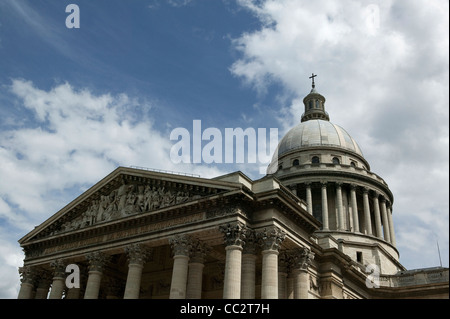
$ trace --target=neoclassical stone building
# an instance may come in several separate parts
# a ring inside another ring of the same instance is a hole
[[[370,166],[357,143],[343,128],[330,122],[325,107],[325,98],[317,92],[313,80],[313,89],[304,99],[305,109],[300,122],[281,139],[265,178],[254,181],[239,171],[212,179],[137,168],[119,167],[65,207],[18,241],[25,252],[24,266],[19,269],[22,283],[18,298],[82,299],[113,298],[138,299],[194,299],[243,298],[247,299],[414,298],[449,298],[448,268],[406,270],[400,263],[395,238],[395,226],[392,219],[394,198],[386,182],[370,170]]]

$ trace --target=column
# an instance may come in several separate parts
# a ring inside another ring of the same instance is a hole
[[[306,196],[307,206],[307,210],[309,214],[313,215],[313,211],[312,196],[311,183],[306,183]]]
[[[396,241],[394,228],[392,216],[391,206],[388,206],[387,208],[387,212],[389,224],[389,228],[390,234],[391,243],[395,248],[396,246]]]
[[[329,230],[328,211],[327,189],[327,183],[322,181],[321,186],[322,208],[322,218],[323,230]]]
[[[115,278],[108,277],[110,278],[104,278],[106,279],[106,283],[104,285],[105,287],[106,299],[119,299],[122,297],[124,286],[123,288],[123,283],[122,281]]]
[[[305,248],[300,248],[294,256],[293,258],[294,260],[294,299],[308,299],[309,284],[308,269],[311,264],[314,257],[314,253],[309,250],[311,249]]]
[[[169,240],[174,255],[173,257],[174,261],[173,268],[171,286],[169,299],[185,299],[186,297],[188,269],[189,256],[191,248],[191,239],[187,236],[175,236]]]
[[[223,295],[223,299],[239,299],[241,296],[241,277],[242,253],[246,230],[243,224],[238,222],[232,224],[228,224],[224,226],[220,226],[220,230],[224,233],[226,248],[226,256]]]
[[[124,299],[139,299],[141,281],[142,275],[142,271],[146,262],[150,256],[151,251],[144,246],[140,244],[133,244],[126,247],[125,251],[127,255],[129,264],[128,265],[128,271],[125,289],[124,295]]]
[[[54,274],[51,289],[49,296],[49,299],[61,299],[65,288],[65,276],[66,278],[65,270],[65,266],[63,262],[59,259],[51,263],[51,266],[54,270]]]
[[[338,230],[343,231],[345,230],[344,219],[343,205],[342,192],[342,183],[336,183],[336,195],[338,219]]]
[[[353,226],[354,232],[360,232],[359,225],[359,221],[357,204],[356,191],[356,185],[353,185],[352,183],[350,192],[351,196],[351,205],[353,217]]]
[[[262,270],[261,293],[261,299],[278,299],[278,252],[279,246],[285,237],[285,233],[277,227],[273,226],[272,227],[263,229],[263,231],[258,234],[262,250]]]
[[[38,273],[38,277],[39,277],[37,286],[36,291],[35,299],[47,299],[47,298],[52,280],[52,274],[48,271],[44,269],[40,269]]]
[[[374,211],[375,223],[376,227],[375,228],[375,233],[377,237],[382,239],[383,237],[382,233],[381,218],[380,212],[379,201],[378,197],[379,197],[378,193],[375,192],[373,198]]]
[[[369,190],[367,188],[363,188],[363,197],[364,213],[365,233],[365,234],[369,235],[373,235],[371,222],[370,215],[370,208],[368,194]]]
[[[28,266],[23,266],[25,267],[19,267],[19,273],[22,278],[21,279],[21,284],[18,296],[18,299],[31,299],[32,297],[34,287],[34,283],[36,274],[33,268]]]
[[[188,267],[188,275],[187,286],[186,299],[201,299],[202,295],[202,284],[204,264],[204,259],[207,253],[208,249],[204,243],[198,240],[192,241],[192,248],[190,257],[190,261]]]
[[[109,260],[109,256],[106,255],[100,252],[94,252],[86,256],[89,262],[89,267],[88,278],[85,290],[84,299],[98,299],[100,289],[101,281],[103,274],[103,269],[106,264]]]
[[[255,232],[250,229],[246,229],[246,235],[245,244],[243,248],[242,262],[241,285],[241,299],[255,299],[256,270],[256,258],[257,260],[256,251],[256,241]]]
[[[286,252],[285,251],[281,253],[280,254],[278,260],[279,261],[278,274],[278,299],[288,299],[288,280],[287,280],[289,269],[289,258]]]
[[[387,213],[386,205],[386,201],[384,197],[382,197],[380,203],[381,208],[381,212],[383,227],[384,240],[388,242],[391,242],[390,235],[389,223]]]
[[[286,281],[286,299],[294,299],[294,274],[295,276],[293,269],[288,270],[288,275]]]

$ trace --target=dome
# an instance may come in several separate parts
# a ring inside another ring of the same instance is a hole
[[[353,152],[362,157],[364,156],[358,144],[342,127],[325,120],[307,120],[309,121],[302,122],[293,128],[283,137],[278,145],[277,151],[274,155],[278,157],[290,151],[317,146],[334,147]]]

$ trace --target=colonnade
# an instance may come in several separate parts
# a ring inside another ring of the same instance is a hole
[[[262,260],[261,269],[261,288],[260,295],[262,299],[293,298],[299,299],[308,297],[308,269],[315,255],[307,248],[300,247],[288,251],[284,250],[280,251],[280,245],[285,238],[285,233],[277,227],[273,226],[258,231],[254,231],[240,223],[222,225],[218,228],[224,235],[225,259],[223,285],[223,299],[254,299],[256,295],[256,263],[259,252]],[[70,299],[82,298],[87,299],[98,299],[105,268],[111,257],[102,252],[95,252],[85,256],[89,264],[84,294],[81,294],[80,288],[73,288],[67,289],[65,280],[67,275],[64,262],[60,259],[50,264],[53,270],[52,278],[46,271],[46,276],[35,267],[21,267],[22,283],[18,299],[28,299],[32,298],[41,299],[62,299],[65,291],[65,298]],[[211,249],[204,242],[187,235],[179,235],[169,238],[173,258],[173,264],[169,299],[202,299],[202,282],[205,259]],[[142,244],[131,244],[124,249],[128,259],[128,269],[123,299],[139,299],[143,268],[152,253],[152,249]],[[278,258],[280,254],[284,255],[282,259]]]
[[[318,194],[317,189],[320,188],[321,217],[324,231],[332,230],[343,231],[349,231],[377,237],[391,244],[395,247],[396,244],[392,213],[391,203],[377,191],[359,185],[337,182],[327,182],[313,183],[309,182],[297,185],[291,185],[291,189],[296,195],[299,188],[305,189],[305,196],[308,212],[313,215],[313,211],[314,203],[318,201],[313,197],[313,193]],[[330,199],[330,193],[334,199],[334,210],[330,212]],[[335,225],[331,226],[329,221],[333,218]],[[346,200],[344,205],[344,192],[346,196]],[[363,204],[359,208],[358,202]]]

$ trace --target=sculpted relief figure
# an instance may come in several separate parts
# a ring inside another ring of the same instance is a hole
[[[127,184],[123,183],[118,189],[111,191],[109,195],[101,195],[99,199],[92,200],[91,204],[86,211],[76,218],[63,224],[60,229],[61,232],[74,230],[99,223],[108,221],[132,215],[146,212],[200,198],[202,197],[198,194],[192,195],[187,191],[175,191],[161,187],[158,188],[154,186],[146,185]]]

